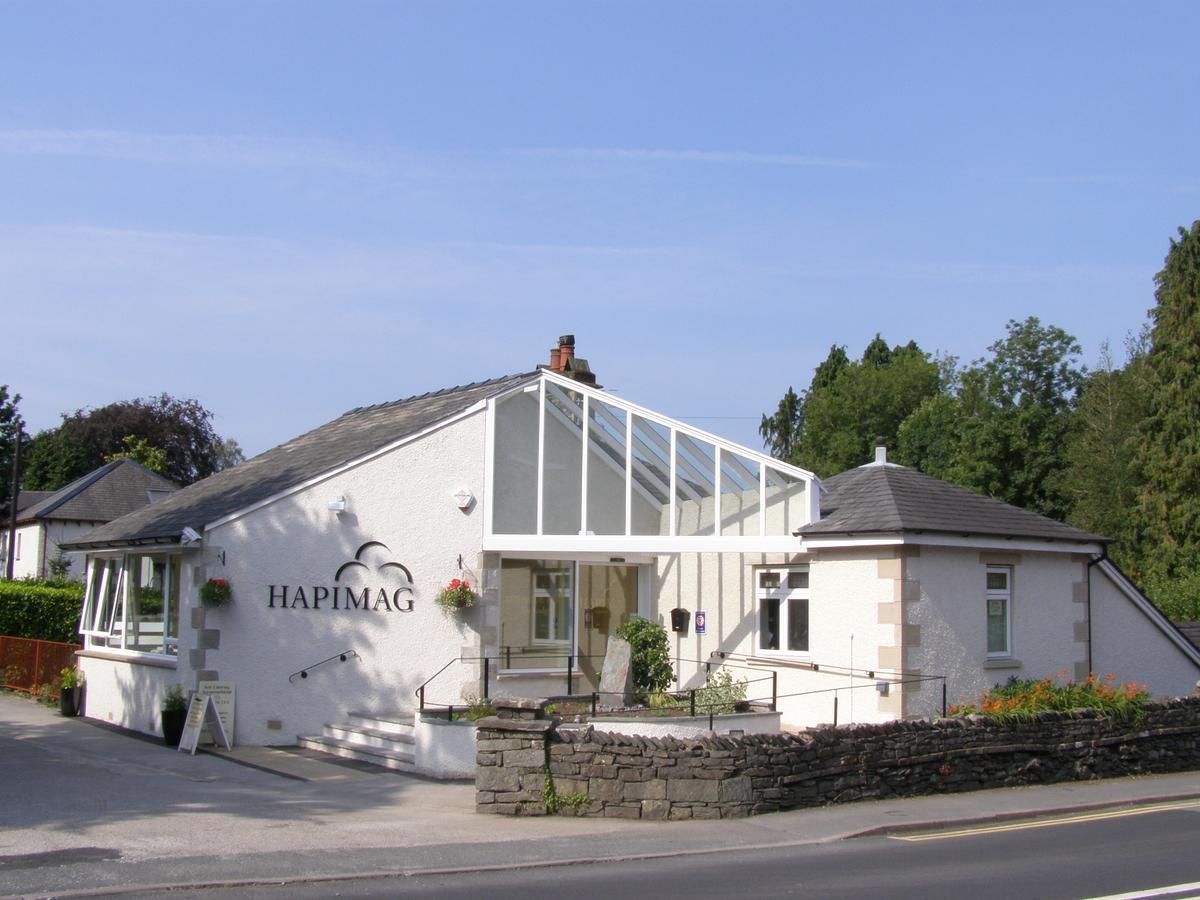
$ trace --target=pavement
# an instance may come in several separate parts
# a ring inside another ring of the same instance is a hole
[[[287,748],[235,748],[232,752],[187,754],[165,748],[161,742],[85,719],[68,719],[19,695],[0,694],[0,897],[74,897],[136,892],[157,893],[172,887],[234,886],[559,865],[587,862],[743,851],[826,842],[897,831],[927,830],[1200,797],[1200,772],[1116,779],[856,803],[721,821],[650,822],[552,817],[514,818],[475,814],[473,784],[438,782]]]

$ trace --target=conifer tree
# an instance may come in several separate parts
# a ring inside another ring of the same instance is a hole
[[[1156,305],[1150,312],[1152,323],[1151,347],[1147,359],[1150,411],[1139,427],[1138,468],[1143,484],[1134,517],[1142,575],[1170,578],[1200,569],[1200,219],[1188,229],[1179,228],[1179,240],[1173,240],[1162,270],[1156,276]]]

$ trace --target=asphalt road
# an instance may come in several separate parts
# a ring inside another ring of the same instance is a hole
[[[1075,898],[1098,897],[1200,882],[1200,807],[1194,806],[1140,814],[1136,811],[1070,816],[1066,822],[1010,823],[999,829],[966,829],[943,833],[853,839],[827,844],[640,861],[494,872],[450,874],[170,893],[170,897],[210,900],[221,898],[373,898],[400,897],[477,898],[522,900],[564,892],[573,898],[714,898],[718,897],[925,898]],[[1157,896],[1200,897],[1200,885],[1191,890]]]

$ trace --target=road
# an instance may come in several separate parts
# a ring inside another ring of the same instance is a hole
[[[387,878],[171,893],[171,899],[214,900],[221,898],[381,898],[390,897],[487,898],[491,900],[518,900],[567,892],[573,898],[714,898],[718,897],[923,898],[1072,898],[1097,897],[1200,882],[1200,803],[1063,816],[1056,819],[930,833],[851,839],[833,843],[589,865]],[[1200,883],[1187,891],[1156,896],[1200,897]]]

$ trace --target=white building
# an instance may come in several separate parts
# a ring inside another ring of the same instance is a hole
[[[13,578],[45,578],[50,574],[49,563],[61,555],[68,565],[67,576],[82,578],[85,559],[81,552],[64,553],[61,548],[95,528],[143,507],[177,490],[179,485],[129,459],[109,462],[55,491],[22,491],[18,494],[15,538],[13,542]],[[6,515],[0,531],[0,573],[7,571],[7,556],[10,545],[8,519]]]
[[[241,744],[289,744],[357,710],[384,714],[413,709],[422,684],[429,704],[459,703],[473,695],[541,696],[592,691],[608,636],[634,613],[671,625],[671,610],[686,610],[690,621],[670,638],[681,688],[702,685],[706,660],[737,665],[752,700],[775,701],[789,725],[927,715],[941,710],[943,675],[951,704],[1008,678],[1096,672],[1148,683],[1155,695],[1187,694],[1200,676],[1200,654],[1103,558],[1106,540],[887,463],[881,447],[878,461],[827,480],[604,393],[564,338],[546,368],[349,412],[338,419],[76,540],[90,557],[84,618],[87,715],[149,733],[159,730],[159,701],[169,685],[219,679],[236,684],[236,736]],[[454,578],[467,579],[481,596],[471,610],[445,612],[433,599]],[[232,604],[207,610],[197,601],[200,585],[218,577],[232,585]]]

